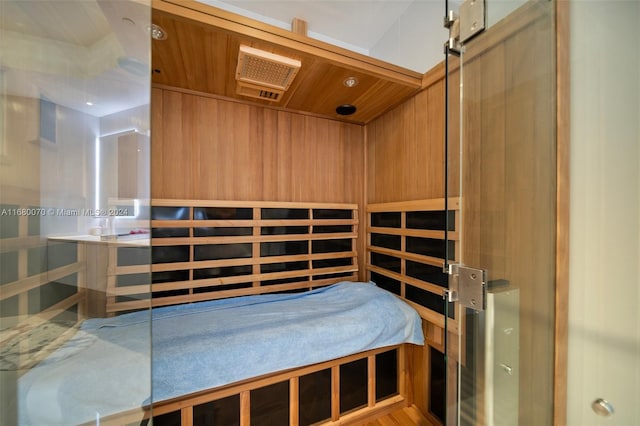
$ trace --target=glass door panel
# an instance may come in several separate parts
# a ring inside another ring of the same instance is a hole
[[[457,46],[460,53],[447,57],[448,149],[448,197],[459,198],[458,240],[455,263],[474,270],[451,267],[451,286],[458,325],[458,333],[449,332],[447,353],[450,365],[447,425],[552,424],[553,403],[555,257],[555,188],[556,184],[555,135],[555,44],[553,2],[525,2],[501,20],[489,13],[494,3],[490,1],[486,5],[488,14],[494,20],[485,31]],[[472,297],[463,305],[468,282],[474,286],[484,270],[485,299]]]
[[[0,425],[97,424],[114,414],[128,413],[127,422],[139,424],[146,416],[151,392],[150,322],[140,322],[133,345],[126,347],[117,339],[110,340],[95,324],[119,320],[111,308],[114,298],[150,300],[150,255],[147,240],[125,242],[139,249],[138,265],[129,268],[128,283],[118,282],[111,272],[123,266],[117,260],[126,233],[149,227],[148,209],[143,208],[149,197],[149,115],[150,1],[71,0],[49,1],[4,0],[0,2],[0,349]],[[139,284],[137,292],[115,287],[119,284]],[[151,309],[144,309],[137,315],[148,319]]]

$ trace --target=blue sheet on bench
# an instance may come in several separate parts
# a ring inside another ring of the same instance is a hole
[[[345,282],[303,293],[258,295],[158,308],[152,310],[152,357],[150,361],[149,312],[137,312],[113,318],[86,320],[73,338],[44,361],[24,375],[19,382],[19,404],[20,424],[28,425],[61,424],[76,424],[145,405],[152,401],[160,401],[270,373],[325,361],[372,349],[403,343],[423,344],[421,321],[415,310],[393,295],[369,283]],[[152,374],[153,396],[149,394]]]

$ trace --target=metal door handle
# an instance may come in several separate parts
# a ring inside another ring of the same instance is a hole
[[[499,365],[503,370],[506,373],[510,375],[514,374],[513,373],[513,368],[503,363],[500,363]]]
[[[614,408],[609,402],[602,398],[599,398],[593,401],[591,405],[592,409],[597,415],[605,417],[611,416],[614,412]]]

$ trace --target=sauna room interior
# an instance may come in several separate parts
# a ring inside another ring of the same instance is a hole
[[[628,425],[639,418],[640,333],[618,325],[640,322],[638,269],[621,271],[620,264],[636,265],[640,250],[639,211],[640,33],[633,19],[640,19],[639,2],[622,2],[614,9],[603,2],[527,1],[254,1],[136,0],[0,1],[0,259],[1,425],[301,426],[306,425]],[[622,62],[593,54],[615,44]],[[614,24],[630,35],[621,40],[608,30]],[[374,44],[358,29],[376,30]],[[484,32],[475,26],[484,17]]]

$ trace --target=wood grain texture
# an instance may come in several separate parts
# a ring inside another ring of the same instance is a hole
[[[364,423],[364,426],[437,426],[441,423],[426,418],[416,406],[408,406],[410,407],[405,407],[392,412],[375,420]]]
[[[570,180],[570,91],[569,33],[570,29],[569,14],[569,3],[565,1],[560,1],[556,3],[556,19],[557,119],[557,180],[556,267],[555,318],[554,399],[554,426],[564,426],[567,422],[567,383],[569,308],[569,282]]]
[[[152,196],[156,198],[189,199],[300,201],[361,203],[364,166],[364,136],[362,126],[282,111],[274,111],[267,108],[164,89],[155,88],[152,97],[152,128],[153,132],[152,167],[153,175]]]
[[[439,79],[431,78],[431,84],[414,96],[366,125],[367,139],[367,203],[380,203],[444,197],[444,73]]]
[[[174,2],[154,1],[153,22],[165,29],[168,34],[167,40],[153,41],[152,58],[153,82],[232,98],[250,100],[256,104],[280,106],[293,110],[309,112],[349,122],[362,123],[369,121],[416,92],[422,84],[421,74],[315,40],[296,33],[287,31],[205,5],[187,1]],[[245,45],[301,61],[303,65],[288,91],[283,94],[277,102],[244,97],[236,93],[235,73],[240,45]],[[336,113],[336,107],[343,104],[355,104],[358,109],[352,116],[341,116]],[[356,87],[348,88],[342,82],[348,77],[355,77],[360,81]]]
[[[445,96],[447,99],[447,105],[445,105],[446,118],[447,122],[445,150],[446,164],[446,187],[445,191],[448,197],[460,196],[460,184],[461,178],[460,159],[460,102],[459,91],[460,80],[459,59],[455,57],[448,57],[449,67],[445,84]]]
[[[410,374],[407,375],[408,384],[408,393],[407,397],[410,403],[414,404],[421,413],[429,413],[429,382],[430,378],[429,359],[429,349],[427,345],[422,346],[407,346],[407,369]],[[423,320],[423,330],[425,330],[427,322]]]

